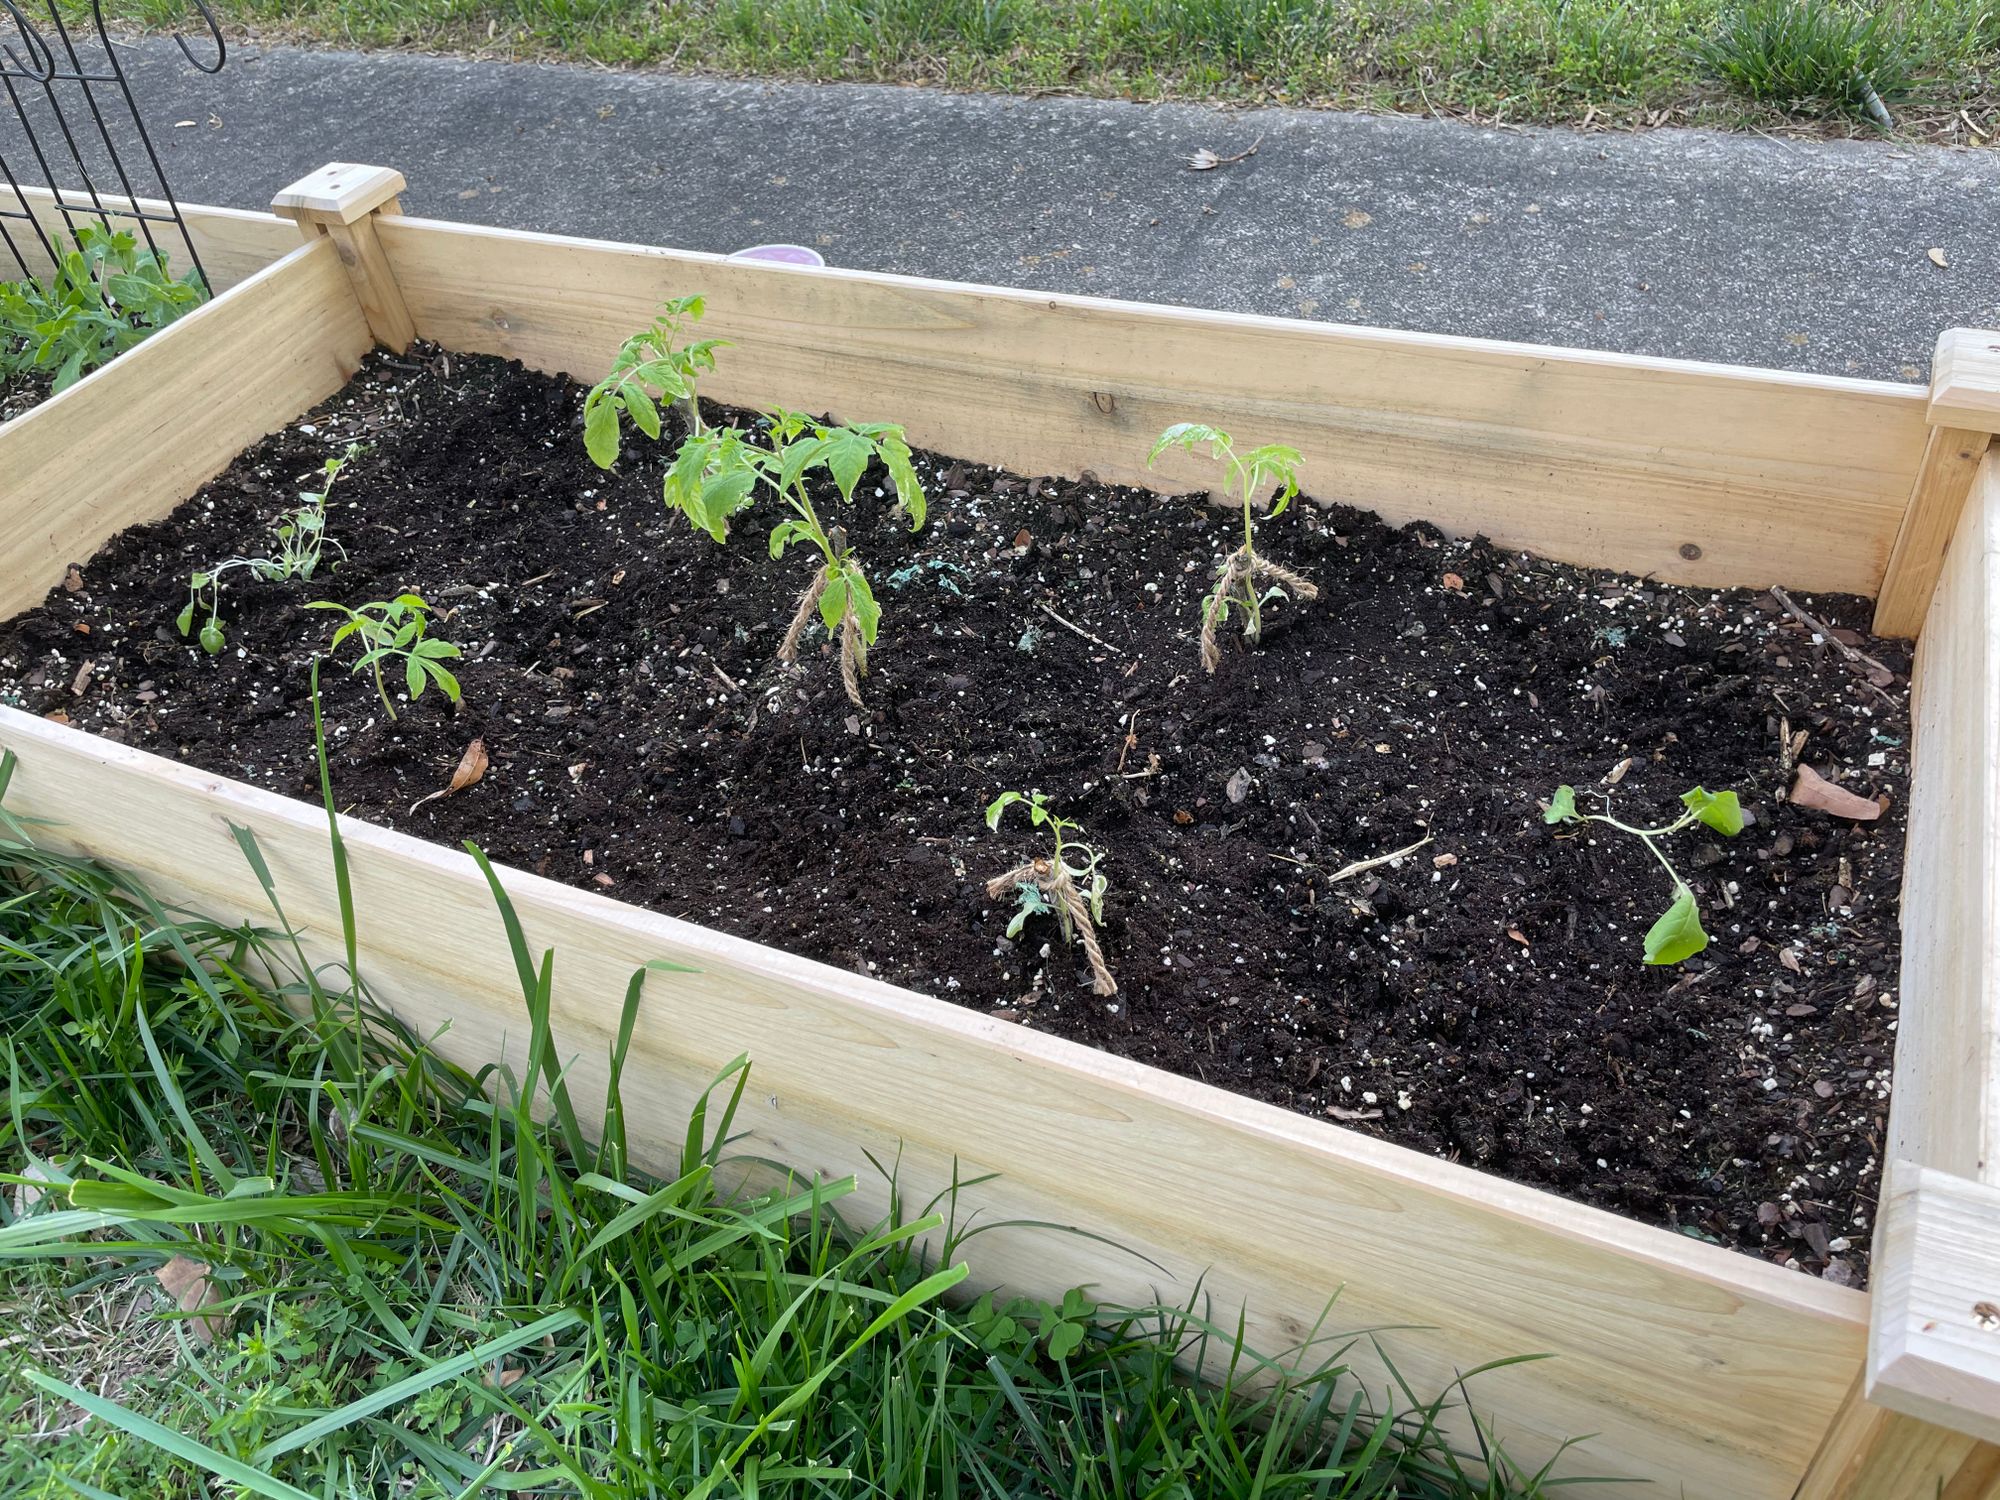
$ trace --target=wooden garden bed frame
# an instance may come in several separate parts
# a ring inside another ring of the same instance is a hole
[[[1199,468],[1145,469],[1147,441],[1170,420],[1199,415],[1252,440],[1295,443],[1315,493],[1565,560],[1713,587],[1787,585],[1874,595],[1883,633],[1920,636],[1897,1071],[1872,1297],[931,999],[516,871],[504,875],[535,945],[557,949],[555,1029],[578,1060],[570,1085],[589,1097],[632,969],[665,958],[697,971],[654,984],[627,1069],[632,1134],[670,1151],[693,1091],[738,1052],[754,1059],[742,1120],[761,1155],[864,1182],[865,1209],[887,1201],[865,1153],[897,1158],[907,1199],[991,1172],[960,1206],[1101,1235],[1016,1227],[981,1237],[978,1276],[1042,1295],[1084,1282],[1113,1302],[1207,1293],[1270,1352],[1327,1328],[1377,1329],[1417,1390],[1442,1389],[1460,1368],[1521,1353],[1556,1357],[1483,1375],[1471,1391],[1492,1432],[1528,1464],[1578,1438],[1564,1472],[1648,1479],[1692,1500],[1975,1500],[2000,1490],[2000,722],[2000,334],[1944,334],[1930,389],[1093,300],[479,228],[402,217],[396,172],[336,163],[278,194],[275,214],[185,210],[221,296],[0,431],[0,618],[30,606],[120,529],[164,515],[245,448],[341,388],[370,346],[424,338],[592,381],[664,296],[705,292],[711,333],[736,345],[704,389],[719,400],[903,421],[913,443],[1020,470],[1192,490]],[[0,744],[19,756],[9,808],[48,822],[45,838],[137,871],[166,896],[230,919],[269,910],[231,828],[254,830],[309,954],[334,959],[338,927],[323,817],[314,807],[2,708]],[[410,1024],[463,1062],[484,1063],[521,1039],[509,956],[487,892],[467,857],[414,838],[349,824],[367,978]]]

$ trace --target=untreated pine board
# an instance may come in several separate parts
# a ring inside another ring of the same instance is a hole
[[[1925,392],[1919,388],[1102,301],[865,273],[725,262],[718,257],[398,218],[377,228],[420,334],[455,349],[500,354],[592,382],[603,374],[619,341],[646,323],[661,297],[700,291],[710,300],[704,332],[735,341],[703,389],[721,399],[904,423],[917,443],[1016,469],[1192,490],[1215,484],[1214,466],[1184,454],[1147,469],[1150,441],[1172,420],[1208,419],[1246,441],[1286,441],[1303,449],[1308,492],[1374,509],[1396,524],[1418,518],[1560,559],[1703,585],[1790,585],[1873,594],[1883,574],[1925,443]]]
[[[1880,636],[1917,637],[1926,617],[1946,549],[1979,466],[1993,440],[1991,433],[1951,427],[1932,427],[1877,600],[1872,630]]]
[[[1872,1405],[1864,1399],[1858,1382],[1800,1487],[1795,1500],[2000,1500],[2000,1449],[1966,1435]]]
[[[228,290],[297,248],[298,233],[292,222],[267,213],[183,204],[182,214],[215,291]],[[69,243],[74,226],[96,221],[88,199],[71,191],[64,196],[75,208],[68,216],[56,207],[54,195],[46,189],[23,188],[20,198],[0,185],[0,208],[15,208],[24,204],[59,248]],[[179,233],[172,225],[153,225],[153,235],[160,248],[167,252],[176,275],[189,269]],[[33,260],[40,260],[39,244],[23,225],[4,220],[18,247]],[[120,200],[103,199],[116,227],[137,230],[136,221],[115,211]],[[159,200],[140,199],[141,208],[150,213],[167,212],[168,205]],[[47,270],[47,266],[36,264],[30,269]]]
[[[1251,1340],[1277,1354],[1330,1330],[1378,1328],[1418,1390],[1442,1390],[1459,1370],[1501,1356],[1549,1352],[1557,1357],[1484,1375],[1471,1386],[1481,1414],[1514,1455],[1534,1466],[1565,1437],[1593,1435],[1565,1461],[1566,1473],[1649,1478],[1687,1500],[1787,1500],[1859,1369],[1866,1300],[1860,1294],[876,982],[521,873],[504,873],[533,947],[555,949],[554,1024],[580,1110],[592,1117],[628,976],[651,959],[693,970],[651,977],[623,1079],[635,1158],[671,1159],[692,1097],[735,1055],[752,1057],[742,1151],[830,1177],[859,1174],[861,1219],[883,1211],[887,1190],[864,1153],[896,1165],[904,1202],[924,1202],[953,1181],[1000,1175],[961,1194],[959,1214],[1075,1226],[1105,1238],[1020,1226],[980,1235],[973,1258],[983,1280],[1042,1295],[1083,1282],[1114,1303],[1190,1298],[1198,1285],[1223,1323],[1247,1302]],[[322,814],[306,805],[0,708],[0,746],[19,753],[10,810],[52,821],[37,836],[135,870],[164,896],[231,919],[267,911],[230,826],[252,829],[315,962],[337,957],[338,925]],[[349,821],[366,978],[408,1024],[469,1066],[519,1054],[527,1036],[511,960],[488,893],[465,855]]]
[[[283,426],[344,385],[373,341],[330,240],[305,246],[201,307],[73,386],[0,427],[0,619],[32,605],[62,578],[67,563],[83,563],[103,542],[132,524],[164,515],[231,462],[243,448]]]
[[[2000,1188],[1903,1161],[1892,1161],[1885,1172],[1879,1206],[1865,1395],[1873,1404],[1992,1443],[2000,1443]]]
[[[1913,763],[1904,873],[1900,1000],[1893,1095],[1885,1160],[1900,1160],[2000,1186],[2000,980],[1993,946],[2000,936],[2000,748],[1995,704],[2000,704],[2000,450],[1988,450],[1957,523],[1919,641],[1913,680]]]

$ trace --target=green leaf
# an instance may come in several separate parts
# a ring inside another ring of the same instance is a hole
[[[421,696],[427,679],[423,667],[423,660],[413,655],[405,656],[405,682],[412,700]]]
[[[803,522],[796,520],[787,520],[778,524],[770,534],[769,547],[771,558],[780,558],[787,546],[796,541],[810,538],[810,531]]]
[[[820,615],[828,630],[832,632],[838,629],[845,610],[849,589],[845,575],[838,575],[831,579],[819,597],[818,606]]]
[[[657,440],[661,436],[662,422],[657,405],[642,386],[635,382],[625,385],[622,395],[627,413],[631,416],[634,422],[647,437]]]
[[[22,1370],[23,1378],[137,1439],[267,1500],[313,1500],[312,1495],[266,1473],[266,1465],[249,1464],[209,1447],[188,1436],[96,1394],[70,1385],[36,1370]]]
[[[881,611],[870,586],[859,570],[850,561],[845,568],[854,613],[865,644],[872,646],[876,641]]]
[[[607,391],[600,387],[592,391],[586,402],[584,439],[587,452],[597,467],[609,469],[618,457],[620,450],[618,407]]]
[[[1230,435],[1207,424],[1184,422],[1170,425],[1156,441],[1149,455],[1149,468],[1168,448],[1177,446],[1192,452],[1205,443],[1211,445],[1212,452],[1231,446]]]
[[[833,428],[824,435],[825,462],[844,500],[851,503],[854,490],[876,452],[875,443],[866,435],[850,427]]]
[[[1574,788],[1565,784],[1557,787],[1543,815],[1545,824],[1551,825],[1582,821],[1576,806]]]
[[[1738,796],[1732,789],[1715,795],[1699,786],[1682,795],[1682,801],[1700,822],[1727,836],[1734,836],[1740,833],[1745,825]]]
[[[1654,923],[1645,938],[1644,962],[1650,965],[1669,965],[1676,964],[1704,950],[1710,941],[1700,922],[1698,907],[1691,889],[1682,885],[1669,909]]]
[[[225,646],[225,637],[220,620],[212,615],[204,624],[199,635],[199,642],[204,651],[212,656],[221,654]]]
[[[986,807],[985,816],[989,830],[996,830],[1005,810],[1010,806],[1026,800],[1020,792],[1009,791],[1003,793]]]
[[[454,674],[434,660],[426,660],[424,664],[426,669],[450,701],[457,703],[461,698],[461,687]]]
[[[1084,1343],[1085,1329],[1082,1324],[1065,1320],[1054,1324],[1047,1332],[1047,1347],[1050,1357],[1058,1361],[1065,1361]]]
[[[186,636],[191,632],[195,605],[191,599],[188,604],[178,616],[176,621],[178,630],[181,635]]]
[[[921,529],[927,518],[927,498],[914,468],[910,448],[899,436],[882,439],[880,448],[900,504],[909,516],[912,531]]]

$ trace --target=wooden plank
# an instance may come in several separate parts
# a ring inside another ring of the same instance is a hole
[[[272,199],[273,212],[284,217],[351,224],[399,197],[407,185],[402,173],[390,168],[337,162],[328,164],[280,190]]]
[[[335,162],[289,185],[273,198],[273,211],[296,222],[307,239],[323,234],[332,240],[376,342],[392,352],[406,351],[416,337],[415,327],[375,231],[375,221],[381,214],[399,214],[404,177],[393,169]]]
[[[2000,1447],[1866,1403],[1857,1381],[1799,1489],[1796,1500],[2000,1500]]]
[[[556,949],[554,1020],[581,1108],[602,1097],[605,1056],[628,976],[646,960],[667,959],[696,971],[650,979],[625,1078],[629,1128],[657,1162],[670,1153],[694,1092],[739,1052],[755,1062],[743,1113],[744,1152],[864,1182],[858,1215],[880,1213],[887,1193],[864,1153],[896,1163],[904,1200],[922,1202],[959,1177],[1000,1176],[959,1196],[960,1217],[1055,1222],[1106,1238],[1018,1226],[981,1235],[974,1258],[982,1279],[1034,1294],[1088,1282],[1108,1301],[1188,1298],[1199,1282],[1223,1322],[1247,1303],[1251,1339],[1279,1353],[1326,1329],[1378,1329],[1417,1389],[1442,1389],[1458,1370],[1498,1356],[1545,1352],[1558,1357],[1481,1376],[1472,1397],[1510,1453],[1535,1465],[1565,1437],[1585,1437],[1564,1472],[1655,1480],[1689,1500],[1786,1500],[1859,1370],[1865,1300],[1861,1294],[866,979],[515,871],[504,873],[533,946]],[[252,829],[315,962],[336,956],[337,922],[322,815],[306,805],[0,708],[0,744],[20,754],[9,808],[53,823],[38,836],[135,870],[167,897],[231,917],[267,911],[229,825]],[[403,835],[348,822],[367,979],[410,1025],[468,1064],[520,1053],[526,1028],[498,918],[469,858]]]
[[[1877,1222],[1866,1395],[1876,1405],[1990,1442],[2000,1442],[2000,970],[1994,950],[2000,939],[2000,695],[2000,449],[1986,448],[1971,482],[1920,637],[1914,681],[1914,758],[1903,897],[1904,933],[1895,1082]]]
[[[1878,1213],[1866,1395],[1874,1404],[1990,1442],[2000,1442],[2000,1188],[1897,1160],[1886,1170]]]
[[[2000,870],[2000,731],[1993,708],[2000,700],[2000,452],[1988,450],[1958,524],[1919,642],[1913,682],[1913,772],[1904,872],[1901,990],[1894,1088],[1885,1157],[2000,1186],[2000,1001],[1996,1001],[1996,870]]]
[[[181,211],[216,292],[230,289],[295,249],[300,239],[294,224],[268,213],[184,204]],[[0,185],[0,208],[28,208],[51,238],[68,243],[71,233],[69,221],[56,206],[54,194],[47,189],[24,188],[20,197]],[[168,251],[176,275],[188,268],[178,233],[170,226],[155,226],[154,233],[161,249]],[[39,260],[39,247],[22,224],[4,221],[20,250]],[[70,190],[64,200],[77,206],[72,216],[77,223],[96,221],[87,199]],[[168,206],[160,200],[139,199],[140,207],[149,212],[165,212]],[[137,230],[134,220],[112,213],[115,226]],[[33,265],[30,269],[47,270],[46,265]],[[7,258],[0,248],[0,262]]]
[[[112,363],[0,428],[0,619],[34,604],[62,578],[65,564],[83,562],[109,538],[133,523],[165,515],[251,443],[280,428],[346,383],[373,342],[331,241],[304,246],[150,338]]]
[[[1928,612],[1947,548],[1981,462],[1993,439],[1990,433],[1952,427],[1933,427],[1877,599],[1873,630],[1878,636],[1917,637]]]
[[[2000,433],[2000,330],[1952,329],[1942,334],[1934,355],[1932,392],[1927,416],[1933,425]]]
[[[1188,489],[1214,484],[1213,467],[1183,454],[1150,474],[1144,461],[1153,436],[1175,419],[1209,419],[1247,441],[1286,440],[1304,451],[1306,488],[1320,499],[1371,507],[1395,523],[1419,518],[1557,558],[1701,585],[1773,584],[1872,594],[1881,580],[1926,440],[1925,391],[1910,387],[1113,302],[865,273],[727,262],[718,257],[397,218],[377,227],[420,334],[457,350],[497,353],[589,381],[602,375],[619,340],[647,322],[660,297],[698,291],[709,296],[707,332],[736,341],[703,389],[721,399],[904,423],[917,443],[1022,470]]]

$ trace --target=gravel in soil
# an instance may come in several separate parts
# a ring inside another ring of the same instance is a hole
[[[1273,603],[1259,650],[1230,635],[1218,672],[1199,670],[1194,640],[1211,569],[1238,541],[1235,517],[1203,502],[918,455],[933,501],[929,526],[913,535],[872,473],[842,516],[884,608],[863,711],[849,705],[821,631],[793,669],[773,656],[813,562],[767,555],[768,500],[720,548],[661,506],[665,446],[641,444],[610,474],[583,455],[579,387],[498,361],[423,350],[406,361],[379,357],[304,422],[257,445],[168,519],[120,535],[0,635],[0,697],[107,736],[305,798],[317,798],[306,683],[330,619],[307,604],[422,593],[440,613],[434,632],[464,648],[462,705],[433,690],[389,719],[367,678],[333,671],[326,690],[337,795],[354,814],[448,844],[476,838],[496,859],[847,968],[1851,1285],[1864,1280],[1896,1018],[1897,916],[1908,764],[1907,651],[1863,637],[1865,600],[1798,595],[1796,604],[1890,670],[1859,664],[1767,594],[1690,589],[1551,563],[1340,507],[1299,504],[1263,529],[1262,548],[1318,582],[1317,604]],[[1006,789],[1041,789],[1101,850],[1109,883],[1101,935],[1120,993],[1103,999],[1048,915],[1005,938],[1014,902],[985,896],[984,881],[1038,851],[1018,813],[989,833],[981,811]],[[1738,790],[1753,822],[1734,839],[1697,826],[1668,847],[1700,899],[1714,943],[1677,969],[1642,965],[1641,939],[1672,889],[1647,849],[1623,834],[1546,828],[1539,804],[1563,781],[1631,823],[1668,822],[1690,786]],[[228,647],[211,658],[175,630],[191,571],[248,553],[333,453],[367,443],[336,486],[327,525],[347,560],[309,582],[230,581],[222,603]],[[1785,800],[1799,763],[1884,806],[1879,820],[1853,823]],[[480,780],[437,798],[475,738],[490,759]],[[1421,843],[1415,851],[1351,875],[1345,867]]]

